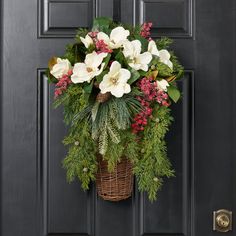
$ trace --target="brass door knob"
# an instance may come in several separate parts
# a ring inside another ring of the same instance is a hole
[[[225,209],[221,209],[217,211],[214,211],[213,214],[213,230],[224,233],[229,231],[232,230],[232,211],[229,211]]]
[[[230,222],[229,216],[224,213],[219,214],[216,218],[216,221],[218,225],[219,226],[223,228],[227,228],[229,226]]]

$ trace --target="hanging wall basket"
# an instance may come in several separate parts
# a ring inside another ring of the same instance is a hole
[[[170,108],[172,104],[177,102],[181,96],[177,81],[184,75],[184,70],[178,61],[172,50],[168,51],[172,40],[165,37],[158,39],[151,39],[151,29],[152,23],[148,22],[141,25],[132,26],[115,22],[111,18],[102,17],[94,19],[92,30],[80,28],[76,35],[75,41],[67,45],[65,54],[60,57],[53,57],[49,60],[47,73],[48,81],[55,84],[55,107],[64,106],[64,122],[69,126],[68,134],[63,141],[64,145],[68,146],[68,152],[62,163],[67,172],[67,178],[69,182],[79,178],[83,190],[88,190],[92,181],[96,181],[98,195],[108,201],[119,201],[130,197],[133,189],[133,174],[136,179],[139,191],[146,192],[150,201],[155,200],[163,182],[163,178],[174,176],[174,171],[168,158],[165,137],[173,120]]]
[[[104,199],[104,200],[115,201],[120,201],[128,198],[131,196],[133,188],[133,180],[132,165],[130,161],[126,158],[122,158],[121,162],[118,162],[115,167],[113,172],[109,172],[108,169],[108,163],[100,157],[98,159],[98,170],[96,180],[97,191],[98,195]]]

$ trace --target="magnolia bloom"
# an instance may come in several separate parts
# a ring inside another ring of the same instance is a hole
[[[93,45],[93,41],[91,37],[87,34],[85,37],[86,38],[80,37],[81,42],[85,45],[86,49],[87,48],[91,45]]]
[[[171,57],[169,52],[167,50],[163,49],[159,51],[159,53],[160,61],[168,66],[172,69],[173,69],[173,64],[170,60],[170,56]]]
[[[163,79],[159,81],[158,80],[156,81],[158,89],[165,91],[167,91],[167,86],[168,88],[169,84],[165,79]]]
[[[161,62],[165,64],[171,68],[172,70],[173,68],[173,64],[170,60],[170,54],[167,50],[163,49],[159,51],[158,51],[155,41],[151,40],[148,45],[148,52],[152,53],[151,54],[159,57],[160,61]]]
[[[105,63],[102,63],[103,59],[107,56],[107,53],[102,53],[98,54],[94,51],[95,52],[86,55],[85,62],[83,63],[77,63],[74,65],[73,72],[71,79],[73,83],[77,83],[90,82],[94,77],[99,75],[103,70]],[[100,64],[101,66],[99,70],[99,68]]]
[[[148,69],[148,65],[151,61],[152,60],[152,56],[150,52],[145,52],[141,54],[141,42],[138,40],[134,40],[132,41],[126,41],[124,44],[124,48],[123,52],[124,56],[128,59],[128,63],[130,67],[134,68],[136,70],[140,70],[147,71]]]
[[[127,82],[131,76],[131,74],[129,70],[122,68],[120,63],[116,61],[114,61],[111,65],[110,70],[108,74],[104,75],[103,79],[99,86],[100,89],[102,94],[109,92],[116,97],[121,97],[125,94],[129,93],[131,90],[130,86]]]
[[[156,41],[152,40],[150,42],[149,40],[148,48],[148,52],[152,53],[151,54],[159,57],[159,55],[160,55],[155,42]]]
[[[56,79],[62,78],[62,76],[68,74],[68,73],[71,68],[71,64],[69,60],[67,59],[65,59],[57,58],[56,65],[55,63],[50,71],[50,72]]]
[[[130,34],[129,30],[125,30],[123,27],[119,26],[111,30],[110,37],[106,34],[104,32],[100,32],[97,34],[97,38],[98,40],[102,40],[108,45],[110,49],[116,49],[122,47],[124,42],[128,39],[127,38]]]

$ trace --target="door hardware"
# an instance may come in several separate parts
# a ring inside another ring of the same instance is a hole
[[[213,214],[213,229],[214,231],[223,232],[227,232],[231,230],[232,230],[232,211],[230,211],[225,209],[221,209],[217,211],[214,211]]]

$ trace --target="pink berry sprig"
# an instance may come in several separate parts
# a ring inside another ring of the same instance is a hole
[[[144,130],[145,127],[148,123],[148,119],[152,117],[152,114],[153,110],[151,106],[153,102],[156,102],[163,106],[169,107],[168,106],[170,105],[168,101],[168,94],[164,91],[159,89],[157,85],[156,81],[154,81],[152,77],[148,78],[144,77],[142,80],[137,83],[137,84],[141,91],[143,95],[141,96],[137,96],[137,98],[143,108],[134,118],[131,126],[132,130],[133,133],[137,133]]]
[[[150,31],[153,24],[151,23],[153,22],[147,22],[143,23],[140,34],[141,36],[150,40],[151,40],[150,35],[151,35]]]
[[[56,98],[61,95],[64,91],[66,91],[70,83],[71,85],[72,81],[71,81],[70,77],[72,74],[72,70],[69,70],[67,74],[63,75],[55,85],[56,87],[54,93],[54,98]]]

